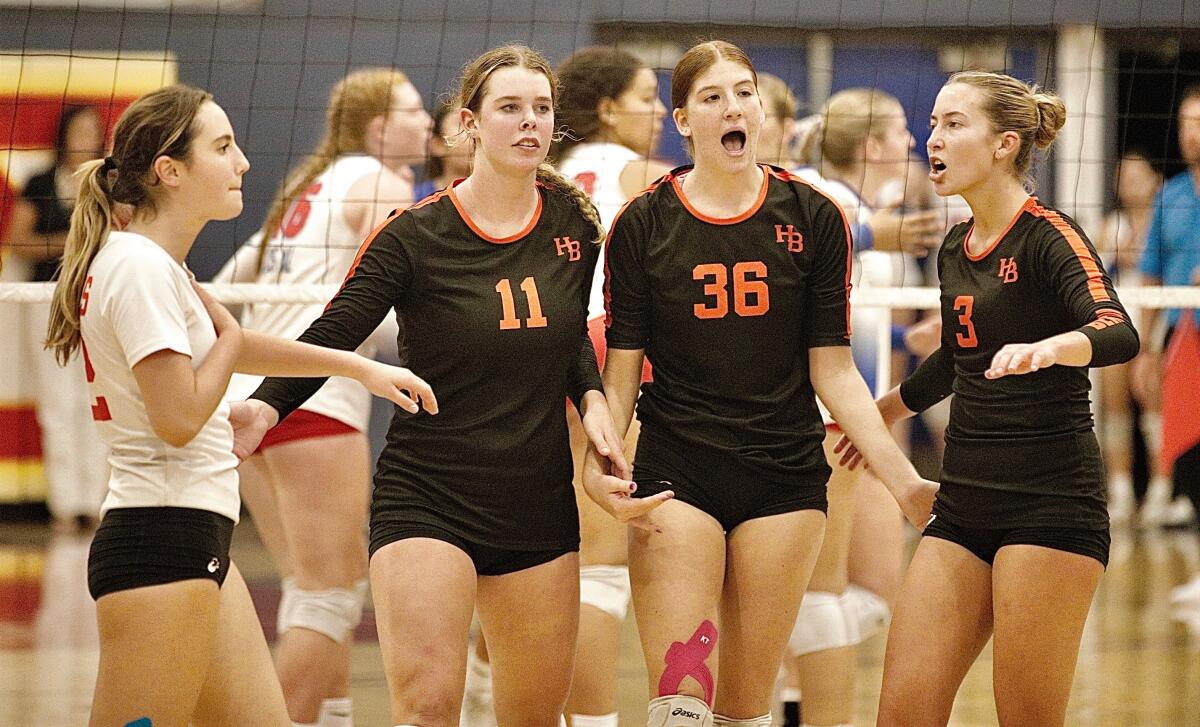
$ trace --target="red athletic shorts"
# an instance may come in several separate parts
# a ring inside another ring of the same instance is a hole
[[[340,421],[324,415],[304,410],[296,410],[277,425],[267,432],[255,453],[257,454],[271,447],[293,441],[339,435],[358,432],[358,430]]]

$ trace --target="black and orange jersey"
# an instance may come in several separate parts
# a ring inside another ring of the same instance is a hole
[[[1010,343],[1032,343],[1070,331],[1080,331],[1092,341],[1092,366],[1105,366],[1130,359],[1138,350],[1138,338],[1092,244],[1074,220],[1031,197],[991,247],[975,255],[967,251],[974,220],[961,223],[950,230],[938,254],[943,345],[900,388],[906,407],[918,412],[953,393],[942,476],[957,482],[1009,490],[1045,493],[1072,489],[1073,483],[1093,489],[1103,476],[1078,470],[1082,460],[1074,456],[1077,446],[1092,448],[1092,420],[1087,367],[1052,366],[1032,373],[989,380],[984,376],[998,350]],[[1089,441],[1079,446],[1079,434]]]
[[[396,409],[376,471],[375,487],[415,492],[410,512],[428,512],[428,523],[445,527],[471,542],[512,549],[547,549],[578,543],[578,525],[571,482],[573,472],[563,401],[600,387],[594,352],[587,334],[586,315],[593,270],[600,253],[593,228],[566,194],[538,184],[539,207],[525,230],[505,239],[491,238],[478,229],[460,205],[451,187],[390,218],[365,242],[341,290],[299,340],[348,351],[356,348],[394,307],[403,331],[406,365],[430,384],[440,405],[436,416]],[[279,411],[281,419],[311,395],[323,380],[268,378],[254,395]]]
[[[849,345],[850,239],[846,221],[838,205],[818,190],[780,169],[763,165],[763,183],[756,203],[746,212],[731,219],[710,219],[689,205],[681,186],[691,167],[677,168],[635,198],[617,216],[607,242],[606,267],[607,343],[610,348],[645,350],[654,367],[654,381],[645,383],[636,408],[644,431],[658,431],[738,458],[745,464],[775,476],[828,472],[821,449],[824,430],[809,377],[809,348]]]

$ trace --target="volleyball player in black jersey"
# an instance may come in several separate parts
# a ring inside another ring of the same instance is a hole
[[[602,229],[588,197],[543,165],[554,124],[555,76],[544,58],[524,46],[506,46],[485,53],[466,67],[458,96],[463,128],[474,146],[473,172],[465,180],[390,218],[367,239],[341,291],[300,339],[342,349],[355,349],[394,306],[405,334],[407,364],[429,382],[438,397],[438,416],[396,411],[376,471],[371,515],[370,572],[394,722],[425,727],[457,727],[462,694],[469,626],[476,601],[494,667],[495,705],[499,725],[557,727],[570,684],[578,614],[578,524],[564,406],[568,393],[582,410],[585,428],[600,450],[613,452],[614,466],[627,470],[603,394],[586,324],[587,302]],[[322,383],[268,379],[254,396],[268,423],[286,416]]]
[[[931,518],[906,575],[888,638],[878,725],[946,725],[959,684],[987,640],[994,634],[993,677],[999,725],[1063,725],[1083,625],[1108,555],[1109,538],[1104,475],[1088,402],[1088,367],[1121,363],[1136,354],[1139,341],[1091,243],[1074,221],[1030,196],[1025,185],[1033,150],[1048,148],[1066,119],[1061,99],[1001,74],[969,72],[953,75],[936,98],[928,147],[935,191],[942,196],[962,194],[974,216],[950,230],[938,256],[941,291],[942,345],[912,376],[878,402],[885,419],[892,423],[953,394],[940,489]]]
[[[674,70],[672,90],[675,123],[692,148],[696,166],[676,169],[628,204],[613,224],[607,249],[609,312],[605,388],[619,433],[630,423],[645,353],[655,367],[654,382],[644,385],[637,412],[643,426],[633,473],[639,497],[673,491],[675,499],[640,517],[624,511],[640,501],[629,498],[620,479],[605,475],[599,459],[591,455],[584,480],[590,495],[610,513],[643,527],[630,537],[630,566],[634,603],[650,680],[649,726],[769,724],[771,688],[822,538],[829,471],[822,447],[824,429],[814,396],[814,388],[844,428],[870,451],[868,456],[914,523],[925,523],[936,486],[920,478],[887,433],[850,355],[848,313],[850,242],[846,221],[836,203],[784,171],[755,164],[755,146],[764,114],[751,62],[739,48],[717,41],[700,44],[685,53]]]

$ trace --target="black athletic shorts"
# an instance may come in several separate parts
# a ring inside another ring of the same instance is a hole
[[[381,547],[402,540],[412,538],[430,538],[451,544],[466,553],[471,558],[478,576],[498,576],[512,573],[547,563],[565,554],[578,551],[578,546],[536,550],[519,550],[500,548],[471,542],[439,526],[417,522],[404,522],[386,523],[376,520],[371,523],[369,552],[372,557]]]
[[[1077,526],[1067,522],[989,527],[976,518],[980,515],[986,518],[986,513],[972,513],[973,517],[964,518],[947,506],[940,491],[932,512],[933,518],[923,531],[924,536],[935,537],[955,543],[965,548],[989,565],[993,564],[997,551],[1004,546],[1020,544],[1040,546],[1091,557],[1107,567],[1111,538],[1107,524],[1101,527],[1081,523]],[[989,499],[1002,496],[1019,501],[1022,495],[1014,493],[989,493],[975,493]],[[1061,503],[1052,507],[1057,512],[1062,510]],[[1008,507],[1020,505],[1014,501]]]
[[[785,482],[772,478],[732,457],[681,442],[667,435],[649,431],[644,426],[640,434],[634,461],[633,479],[637,486],[634,497],[646,497],[668,490],[674,491],[674,498],[699,509],[715,518],[727,534],[747,520],[803,510],[827,511],[827,473]]]
[[[113,508],[105,513],[91,544],[88,560],[88,588],[94,600],[117,591],[194,579],[209,579],[222,586],[230,566],[229,549],[235,522],[222,515],[201,509],[174,507]]]

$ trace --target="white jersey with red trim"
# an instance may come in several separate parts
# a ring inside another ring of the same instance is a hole
[[[628,163],[643,159],[638,153],[622,145],[609,142],[590,142],[580,144],[572,148],[558,166],[560,173],[588,193],[600,214],[601,220],[606,230],[610,229],[614,218],[628,200],[621,186],[620,177]],[[604,316],[603,284],[604,258],[595,269],[588,312],[589,320]]]
[[[221,403],[193,439],[180,448],[167,444],[154,431],[132,368],[148,356],[167,349],[190,357],[193,371],[201,365],[217,340],[213,322],[191,284],[188,271],[155,242],[138,234],[115,231],[109,235],[89,267],[80,306],[82,349],[92,402],[92,411],[101,440],[111,449],[109,486],[101,512],[114,508],[139,507],[183,507],[213,511],[237,522],[240,508],[237,468],[228,403]]]
[[[337,158],[290,206],[278,231],[268,241],[262,267],[254,282],[289,284],[339,284],[346,278],[363,240],[345,221],[344,208],[351,186],[368,174],[378,174],[383,165],[372,156],[352,155]],[[370,413],[370,394],[361,384],[349,378],[331,377],[321,389],[299,408],[327,416],[362,431],[366,430]],[[244,327],[284,338],[297,338],[324,311],[324,304],[263,304],[246,306],[241,319]],[[240,400],[249,396],[262,381],[262,377],[237,374],[231,383],[229,394],[230,400]],[[238,265],[256,265],[261,237],[255,236],[243,246]],[[356,350],[366,357],[374,357],[377,346],[373,340],[369,340]]]

